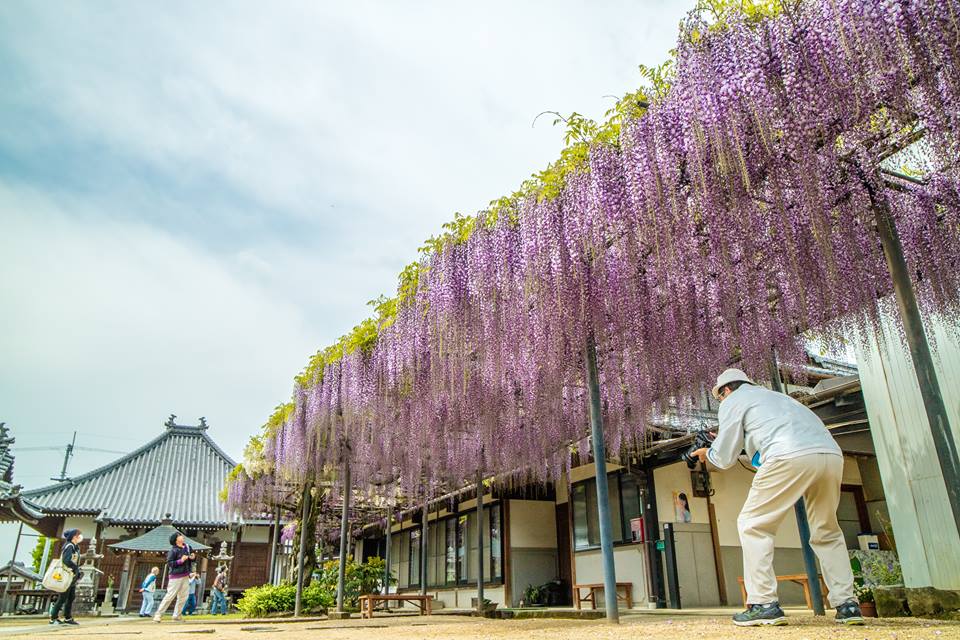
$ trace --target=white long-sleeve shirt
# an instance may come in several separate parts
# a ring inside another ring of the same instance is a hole
[[[714,466],[723,469],[733,466],[744,448],[751,459],[759,452],[760,464],[776,459],[791,458],[814,453],[824,453],[842,455],[841,449],[823,423],[810,409],[787,395],[754,385],[744,384],[722,401],[718,412],[719,426],[717,437],[707,451],[707,457]]]

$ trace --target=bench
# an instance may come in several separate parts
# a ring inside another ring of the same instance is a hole
[[[393,601],[404,602],[411,602],[420,609],[420,615],[432,615],[432,604],[433,596],[429,595],[409,594],[369,594],[360,596],[359,601],[362,618],[372,618],[375,609],[378,603],[384,603]]]
[[[812,599],[811,597],[808,578],[806,574],[789,574],[776,576],[777,582],[792,582],[798,584],[802,587],[807,607],[813,609]],[[742,599],[745,607],[747,603],[747,594],[744,582],[744,578],[742,576],[737,578],[741,589]],[[821,593],[825,601],[828,591],[822,576],[818,576],[821,588]]]
[[[584,584],[574,584],[574,599],[577,610],[581,609],[581,603],[589,600],[592,609],[596,609],[596,593],[604,588],[604,583],[586,583]],[[616,582],[617,599],[625,602],[628,609],[632,608],[632,583],[628,582]],[[588,592],[586,596],[581,597],[581,591],[586,589]],[[620,593],[623,588],[624,594],[622,598]]]

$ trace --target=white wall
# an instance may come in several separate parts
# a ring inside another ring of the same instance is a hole
[[[265,525],[244,525],[241,534],[241,543],[270,543],[270,527]]]
[[[646,547],[642,544],[615,546],[614,551],[614,558],[616,582],[629,582],[633,583],[632,592],[634,608],[643,607],[647,598],[646,575]],[[576,584],[600,583],[604,582],[601,553],[599,549],[575,552],[575,560]],[[598,595],[598,608],[603,608],[602,589]]]
[[[91,516],[80,517],[76,516],[69,516],[64,519],[63,532],[74,528],[79,529],[85,538],[89,539],[95,536],[96,532],[97,524]]]
[[[933,587],[941,589],[960,589],[960,538],[950,507],[932,436],[909,353],[900,343],[898,335],[899,321],[887,317],[879,334],[870,334],[867,346],[855,343],[862,387],[887,504],[907,587]],[[955,442],[960,442],[960,345],[940,322],[926,317],[925,327],[936,348],[935,367]]]
[[[510,542],[511,548],[550,548],[555,549],[557,545],[556,508],[555,503],[551,501],[510,500]]]

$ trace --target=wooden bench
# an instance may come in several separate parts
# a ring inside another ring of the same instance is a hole
[[[370,594],[360,596],[359,601],[362,618],[372,618],[375,609],[378,603],[394,601],[405,602],[411,602],[420,609],[420,615],[432,615],[432,602],[433,596],[429,595],[409,594]]]
[[[792,582],[798,584],[802,587],[807,607],[813,610],[813,606],[807,574],[796,574],[780,575],[776,576],[777,582]],[[744,606],[747,604],[747,594],[744,582],[744,578],[742,576],[737,578],[741,589],[741,593]],[[821,593],[825,602],[828,591],[822,576],[818,576],[821,588]]]
[[[589,600],[592,609],[596,609],[596,593],[604,588],[604,583],[587,583],[585,584],[574,584],[574,599],[577,610],[581,609],[581,603]],[[616,582],[617,599],[625,601],[627,609],[632,608],[632,583],[628,582]],[[586,596],[581,597],[581,591],[586,589],[588,592]],[[623,588],[625,596],[621,597],[620,592]]]

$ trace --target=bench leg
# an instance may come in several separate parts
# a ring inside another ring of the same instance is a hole
[[[576,609],[581,611],[581,592],[579,588],[575,588],[574,591],[575,597],[574,597]]]
[[[627,609],[632,609],[632,586],[626,586],[626,603]]]
[[[811,595],[808,581],[804,580],[802,583],[803,590],[807,608],[812,610],[813,608]]]
[[[742,600],[744,608],[745,607],[747,606],[747,593],[744,582],[741,582],[740,585]]]

